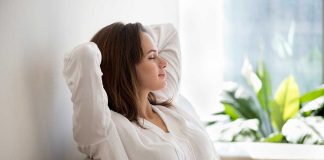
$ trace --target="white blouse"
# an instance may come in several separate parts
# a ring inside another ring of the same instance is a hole
[[[149,159],[156,160],[207,160],[218,159],[215,153],[213,145],[208,135],[198,119],[191,112],[187,112],[183,107],[176,103],[172,107],[168,108],[157,105],[152,105],[152,109],[159,114],[166,126],[169,132],[167,133],[154,124],[142,118],[140,120],[146,129],[141,128],[136,124],[120,114],[109,109],[107,95],[103,87],[101,78],[102,74],[100,67],[101,59],[100,51],[95,43],[89,42],[75,48],[69,53],[65,55],[64,62],[64,76],[68,86],[72,94],[73,110],[73,136],[78,145],[78,149],[89,157],[95,159],[108,160],[145,160]],[[164,100],[171,97],[176,101],[178,96],[178,92],[181,73],[179,39],[175,28],[169,24],[164,24],[146,27],[148,32],[156,42],[161,56],[168,61],[167,72],[167,87],[161,91],[155,92],[159,100]]]

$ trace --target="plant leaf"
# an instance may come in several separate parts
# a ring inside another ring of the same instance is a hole
[[[229,116],[231,120],[235,120],[241,117],[243,116],[239,114],[241,113],[237,112],[237,111],[233,106],[232,104],[224,102],[223,104],[224,106],[224,112]]]
[[[241,141],[239,142],[246,141],[257,141],[259,140],[261,136],[259,130],[259,123],[258,119],[251,119],[247,120],[243,119],[237,119],[237,120],[227,123],[221,126],[222,127],[218,129],[216,133],[215,132],[216,138],[214,138],[218,141],[235,142]]]
[[[274,123],[279,131],[281,131],[281,129],[284,123],[290,118],[294,117],[298,111],[299,109],[299,91],[298,86],[293,77],[291,76],[290,76],[284,80],[280,85],[275,95],[274,102],[271,107],[272,107],[271,115]]]
[[[262,108],[268,113],[269,116],[270,112],[270,107],[272,91],[271,82],[269,74],[267,70],[263,61],[260,61],[259,65],[257,69],[257,74],[262,83],[260,84],[262,84],[261,88],[257,94],[257,96]]]
[[[282,141],[284,137],[282,134],[283,133],[277,132],[279,133],[274,133],[270,135],[266,138],[261,141],[263,142],[267,142],[278,143],[282,142]]]
[[[208,122],[204,122],[204,126],[209,126],[214,124],[218,122],[216,121],[206,121]]]
[[[249,61],[248,58],[245,58],[244,61],[241,71],[241,72],[243,76],[247,82],[252,88],[255,93],[258,93],[261,88],[262,84],[261,81],[257,75],[253,70],[252,66]]]
[[[300,118],[296,118],[288,120],[283,127],[282,130],[283,135],[286,137],[287,141],[291,143],[306,144],[324,144],[324,119],[321,117],[309,117],[303,118],[305,117],[298,117]]]
[[[260,122],[260,129],[263,136],[266,136],[272,133],[272,128],[270,119],[266,112],[264,111],[257,100],[257,98],[252,96],[252,92],[249,92],[242,87],[237,85],[237,84],[232,82],[224,86],[231,85],[230,87],[225,87],[222,92],[220,96],[220,102],[224,105],[224,109],[225,107],[229,108],[230,113],[229,114],[233,119],[237,119],[237,115],[240,118],[248,119],[252,119],[257,118]]]
[[[304,94],[304,95],[300,97],[300,103],[305,103],[311,101],[320,97],[324,95],[324,87],[321,88],[317,89],[316,89]]]
[[[303,106],[299,111],[301,114],[302,115],[306,117],[309,116],[324,116],[322,113],[321,115],[321,110],[323,110],[324,106],[324,96],[317,98],[316,99],[309,102],[304,105]]]
[[[213,115],[217,116],[218,115],[222,115],[227,114],[223,111],[218,111],[220,112],[216,112],[211,115]]]
[[[283,115],[283,110],[281,106],[280,107],[274,99],[271,103],[271,111],[270,109],[271,120],[274,127],[279,131],[281,131],[281,129],[284,123],[282,115]]]

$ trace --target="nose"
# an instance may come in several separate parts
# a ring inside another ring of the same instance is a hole
[[[164,58],[160,57],[160,67],[162,68],[166,68],[167,64],[168,64],[166,60]]]

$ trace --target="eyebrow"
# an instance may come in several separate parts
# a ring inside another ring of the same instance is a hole
[[[148,51],[147,54],[148,54],[152,52],[158,52],[156,51],[158,50],[152,49]]]

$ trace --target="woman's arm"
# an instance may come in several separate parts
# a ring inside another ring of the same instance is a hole
[[[88,43],[82,44],[75,48],[69,53],[64,56],[64,68],[63,73],[67,84],[72,94],[73,110],[73,136],[79,147],[80,151],[94,158],[120,158],[127,159],[126,154],[115,126],[111,118],[111,113],[108,107],[108,100],[107,95],[103,87],[101,78],[102,74],[100,67],[101,59],[101,54],[96,44],[88,41]]]
[[[179,86],[181,78],[181,55],[180,48],[179,39],[177,31],[173,25],[171,24],[158,24],[160,25],[155,25],[147,26],[145,27],[148,32],[153,38],[157,44],[157,47],[159,51],[160,56],[165,59],[168,63],[167,68],[166,66],[167,78],[167,87],[164,89],[160,91],[154,92],[157,96],[158,100],[166,100],[172,97],[175,101],[178,96],[178,94]]]

